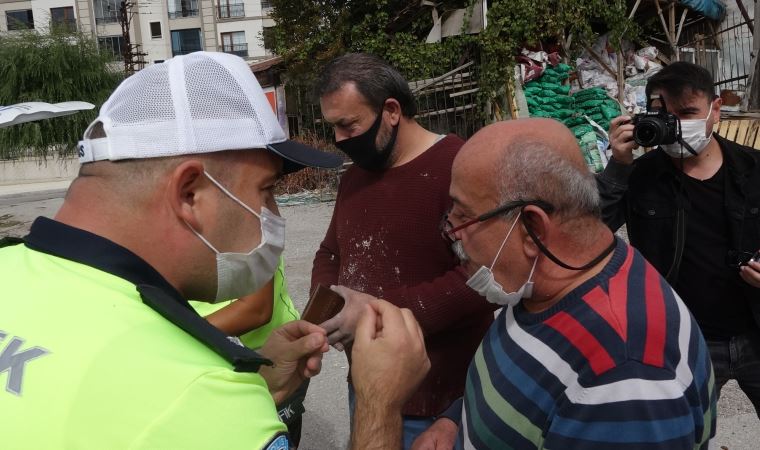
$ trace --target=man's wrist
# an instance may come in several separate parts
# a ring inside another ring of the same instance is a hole
[[[353,432],[351,438],[351,450],[384,450],[399,449],[401,444],[403,423],[402,421],[401,408],[381,404],[377,402],[360,400],[358,396],[353,419]]]

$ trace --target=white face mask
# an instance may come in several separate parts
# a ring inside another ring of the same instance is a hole
[[[490,267],[483,266],[469,278],[466,284],[471,288],[486,298],[489,302],[503,306],[514,306],[523,298],[531,298],[534,284],[531,279],[535,269],[538,257],[535,259],[527,281],[515,292],[508,293],[504,291],[502,286],[495,280],[492,270],[498,258],[522,213],[518,213],[517,217],[511,226],[494,259]]]
[[[256,292],[264,286],[274,275],[284,248],[285,230],[285,219],[274,214],[263,206],[260,214],[256,212],[231,193],[208,173],[204,171],[205,175],[230,198],[246,210],[258,218],[261,225],[261,243],[248,253],[240,253],[220,252],[206,239],[188,224],[193,233],[216,254],[217,270],[217,291],[215,302],[234,299]]]
[[[682,140],[692,148],[696,154],[700,154],[707,146],[711,142],[712,134],[707,131],[707,123],[711,116],[712,112],[712,103],[706,119],[680,120],[681,128]],[[688,158],[695,155],[679,142],[671,144],[666,144],[660,145],[664,152],[670,156],[676,158]]]

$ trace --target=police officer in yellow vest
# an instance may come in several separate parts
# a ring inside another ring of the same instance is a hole
[[[323,329],[302,321],[293,321],[273,331],[258,353],[234,342],[188,307],[187,298],[216,302],[249,295],[272,278],[284,244],[284,220],[266,209],[276,177],[304,166],[331,167],[338,163],[330,156],[287,140],[246,62],[229,54],[199,52],[158,63],[126,79],[105,103],[79,145],[81,168],[54,220],[38,218],[23,241],[4,240],[0,255],[0,440],[2,449],[287,449],[290,442],[274,407],[318,371],[328,344]],[[409,313],[381,301],[368,306],[357,329],[358,365],[354,370],[358,400],[353,448],[394,448],[400,441],[400,407],[429,368],[419,327]]]

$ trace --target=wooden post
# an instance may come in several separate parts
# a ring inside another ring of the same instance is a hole
[[[678,51],[676,45],[673,41],[673,37],[666,22],[662,9],[660,5],[660,0],[654,0],[658,16],[662,25],[664,33],[671,48],[673,54],[672,56],[674,60],[678,61],[679,59]]]
[[[752,34],[754,35],[754,28],[753,23],[750,23],[750,18],[746,9],[742,1],[743,0],[736,0],[737,5],[744,19],[747,23],[747,26]],[[755,0],[755,4],[757,5],[757,0]]]
[[[617,75],[618,87],[618,100],[622,106],[624,102],[625,98],[625,74],[624,72],[625,68],[625,64],[624,55],[622,49],[618,50],[617,56],[618,62],[618,71]],[[622,42],[620,47],[622,48]]]
[[[752,62],[750,66],[750,73],[745,94],[746,110],[751,111],[760,111],[760,33],[754,33],[753,37]],[[757,19],[760,15],[760,0],[756,0],[754,17]]]

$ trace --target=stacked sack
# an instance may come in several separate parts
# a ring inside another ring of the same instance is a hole
[[[524,85],[524,91],[530,114],[533,117],[544,117],[553,118],[562,121],[574,115],[574,98],[569,95],[570,89],[570,85],[563,85],[562,83],[569,78],[570,66],[563,64],[559,64],[555,67],[550,67],[546,69],[541,77]]]
[[[553,118],[560,121],[571,129],[578,141],[587,164],[592,171],[599,172],[605,167],[599,150],[597,133],[586,117],[600,125],[605,131],[609,131],[610,121],[621,114],[618,103],[609,97],[604,89],[600,87],[581,90],[570,95],[570,86],[561,84],[569,78],[570,66],[564,64],[560,64],[555,67],[546,69],[540,78],[525,84],[524,91],[531,117],[542,117]]]
[[[573,94],[575,108],[579,114],[587,116],[607,131],[609,130],[610,121],[621,114],[618,102],[608,96],[604,88],[598,87],[578,91]]]

